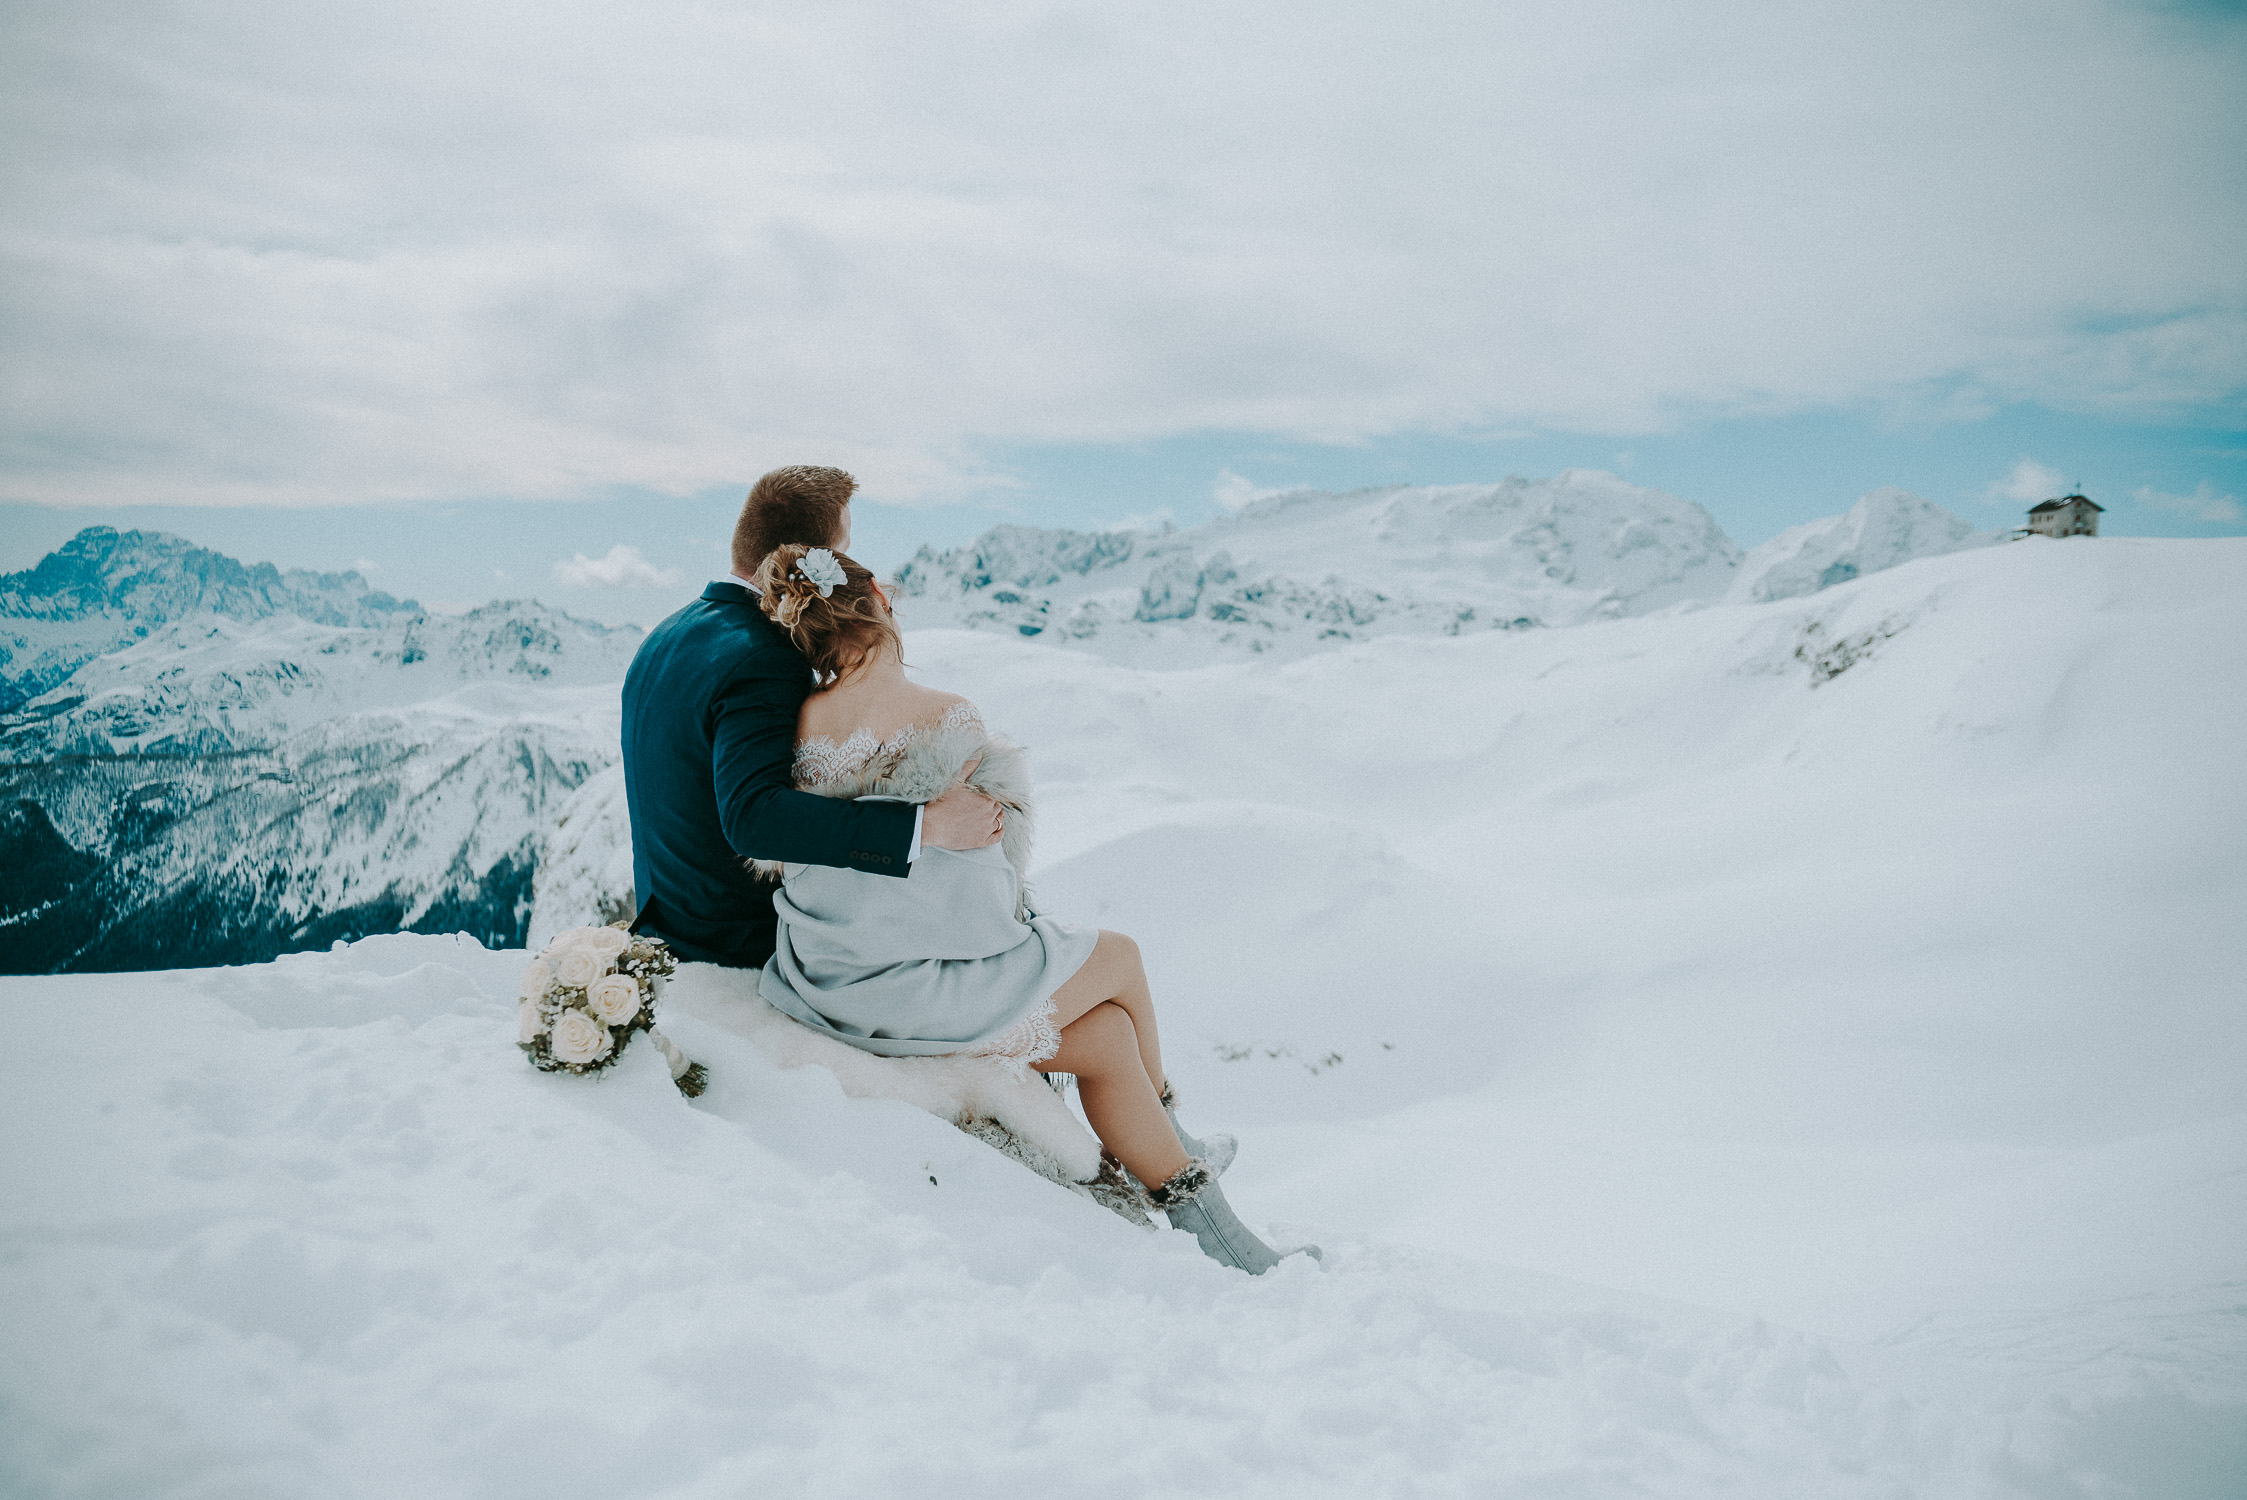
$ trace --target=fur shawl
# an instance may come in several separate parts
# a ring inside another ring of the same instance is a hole
[[[972,723],[911,730],[882,748],[866,764],[842,778],[810,788],[815,794],[843,798],[877,798],[923,804],[935,799],[960,779],[961,769],[971,761],[977,762],[966,783],[1006,809],[1000,846],[1018,878],[1017,916],[1026,919],[1032,910],[1028,876],[1034,832],[1034,800],[1026,753],[1021,746]],[[758,860],[749,863],[758,874],[777,879],[785,869],[779,862]]]

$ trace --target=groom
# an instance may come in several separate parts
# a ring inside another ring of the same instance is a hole
[[[788,466],[765,474],[752,489],[735,524],[730,573],[653,629],[636,654],[624,683],[622,745],[638,912],[633,929],[663,938],[685,960],[759,968],[773,952],[776,926],[771,884],[752,875],[745,862],[754,859],[835,866],[903,878],[924,846],[967,851],[1000,839],[1000,808],[961,785],[923,806],[827,798],[795,790],[792,777],[798,709],[813,686],[809,665],[759,606],[752,578],[769,551],[792,543],[848,550],[853,476],[828,466]]]

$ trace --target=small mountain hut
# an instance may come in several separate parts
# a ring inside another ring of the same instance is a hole
[[[2079,493],[2041,502],[2030,509],[2023,533],[2055,537],[2078,536],[2096,536],[2098,532],[2098,517],[2104,509]]]

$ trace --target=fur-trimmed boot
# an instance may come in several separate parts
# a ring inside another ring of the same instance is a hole
[[[1154,1225],[1149,1217],[1145,1189],[1114,1156],[1103,1150],[1098,1173],[1092,1181],[1078,1186],[1093,1200],[1128,1221],[1151,1231]]]
[[[1234,1215],[1208,1165],[1197,1157],[1160,1185],[1147,1189],[1147,1203],[1163,1212],[1173,1228],[1193,1233],[1204,1254],[1219,1262],[1260,1276],[1282,1258],[1250,1231]]]

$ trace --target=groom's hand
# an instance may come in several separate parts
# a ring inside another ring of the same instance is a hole
[[[940,796],[925,805],[921,833],[923,846],[955,850],[970,850],[988,846],[999,841],[1003,825],[1003,808],[965,783],[979,761],[972,760],[962,769],[961,779]]]

